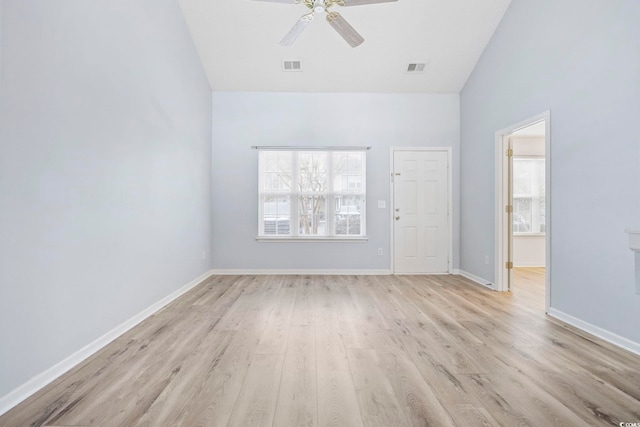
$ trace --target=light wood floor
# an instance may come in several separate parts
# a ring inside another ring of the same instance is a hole
[[[640,358],[544,316],[544,296],[523,284],[510,294],[496,293],[456,276],[214,276],[100,351],[91,358],[0,418],[0,426],[48,425],[53,426],[303,426],[522,426],[617,426],[621,422],[640,422]]]
[[[518,267],[513,269],[512,276],[512,284],[511,288],[515,299],[518,303],[521,301],[532,309],[544,312],[545,308],[545,268]]]

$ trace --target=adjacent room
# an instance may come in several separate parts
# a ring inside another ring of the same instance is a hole
[[[640,3],[636,0],[235,0],[226,2],[206,0],[0,0],[0,426],[126,426],[141,425],[318,426],[633,425],[640,422],[640,84]]]

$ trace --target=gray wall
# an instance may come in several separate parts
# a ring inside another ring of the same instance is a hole
[[[453,148],[454,246],[454,269],[458,263],[458,232],[459,194],[458,190],[459,128],[459,95],[336,94],[240,93],[213,93],[213,234],[213,263],[217,269],[389,269],[389,261],[389,159],[391,146],[449,146]],[[374,147],[367,154],[367,233],[370,241],[363,243],[256,243],[258,222],[257,189],[257,151],[250,149],[251,145],[301,145],[305,146],[362,145]],[[377,209],[377,200],[387,201],[387,209]],[[384,256],[377,257],[377,248],[383,248]]]
[[[0,138],[0,397],[29,380],[208,270],[211,262],[202,259],[202,250],[210,252],[210,220],[211,92],[176,0],[55,0],[4,0]]]
[[[3,16],[4,4],[4,0],[0,0],[0,100],[2,97],[2,93],[1,91],[2,87],[1,83],[2,77],[2,60],[3,54],[2,56],[3,46],[3,24],[4,20]]]
[[[551,110],[551,208],[552,248],[551,307],[567,314],[640,343],[640,297],[634,290],[634,257],[628,246],[624,227],[640,224],[639,155],[640,129],[637,124],[640,112],[640,3],[636,0],[513,0],[502,21],[461,94],[461,269],[491,281],[494,277],[493,265],[483,265],[484,254],[494,254],[494,204],[495,132],[546,110]]]

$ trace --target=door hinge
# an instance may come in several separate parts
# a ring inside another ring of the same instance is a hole
[[[505,268],[508,269],[513,269],[513,262],[509,262],[511,261],[505,263]]]
[[[513,213],[513,205],[506,205],[505,208],[505,212],[508,213]]]
[[[510,148],[506,150],[506,156],[508,157],[512,157],[513,155],[513,150],[514,149]]]

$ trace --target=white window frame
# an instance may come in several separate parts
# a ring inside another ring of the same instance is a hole
[[[258,151],[258,235],[256,240],[263,242],[356,242],[368,240],[366,233],[366,166],[367,160],[366,151],[367,147],[346,147],[342,148],[326,147],[310,148],[292,147],[255,147]],[[298,170],[300,153],[314,151],[327,153],[327,191],[322,193],[314,192],[298,192]],[[262,152],[284,151],[292,153],[291,175],[291,192],[265,192],[263,181],[264,172],[262,158]],[[335,192],[333,184],[334,180],[333,157],[336,152],[362,152],[363,157],[362,168],[362,179],[361,188],[358,192],[348,191]],[[298,234],[299,213],[298,206],[301,195],[314,196],[326,196],[326,235],[302,235]],[[264,235],[264,198],[271,196],[286,196],[290,198],[290,235]],[[335,235],[336,205],[335,201],[339,197],[348,197],[350,196],[360,196],[362,200],[362,209],[360,215],[360,235]]]
[[[513,194],[514,203],[514,207],[516,198],[523,199],[529,199],[531,204],[531,231],[525,232],[513,232],[514,236],[522,237],[533,236],[545,236],[547,232],[533,231],[535,225],[540,226],[539,218],[540,216],[540,210],[536,208],[539,204],[539,197],[534,197],[534,193],[532,189],[529,194]],[[516,160],[541,160],[545,162],[545,156],[522,155],[514,156],[513,157],[514,165]],[[533,190],[534,181],[532,176],[531,186]],[[544,203],[548,203],[547,199]],[[545,194],[541,195],[545,197]],[[545,168],[547,167],[545,163]]]

